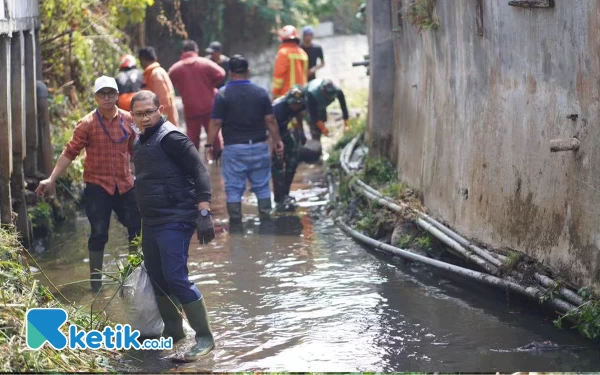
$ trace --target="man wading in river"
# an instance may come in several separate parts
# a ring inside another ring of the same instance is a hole
[[[283,156],[284,147],[279,132],[268,93],[265,89],[248,81],[249,69],[247,60],[242,55],[235,55],[230,60],[231,81],[218,92],[213,108],[205,151],[207,160],[211,160],[213,144],[222,126],[225,146],[222,155],[222,173],[224,181],[230,225],[238,231],[242,222],[242,196],[246,188],[247,179],[252,184],[252,191],[256,194],[261,223],[270,221],[271,201],[270,181],[271,177],[271,158],[266,130],[269,130],[274,150],[279,157]]]
[[[133,240],[140,232],[140,217],[135,198],[134,181],[130,168],[130,156],[136,135],[131,126],[133,122],[129,113],[117,108],[118,93],[117,84],[114,78],[103,76],[95,81],[95,98],[98,108],[84,117],[78,122],[71,139],[60,156],[52,173],[48,179],[41,181],[36,191],[37,195],[54,194],[57,180],[85,147],[86,152],[83,179],[86,184],[84,192],[85,204],[85,211],[91,226],[91,234],[88,241],[89,259],[92,291],[98,292],[102,286],[102,274],[104,251],[108,236],[111,214],[114,209],[118,219],[128,230],[129,241]],[[130,244],[130,250],[136,248]]]
[[[141,91],[131,101],[132,114],[141,133],[133,146],[136,178],[136,197],[143,220],[142,239],[142,249],[146,268],[153,285],[159,310],[165,325],[163,336],[170,337],[175,341],[185,337],[180,310],[184,310],[191,327],[196,331],[196,345],[183,357],[187,361],[193,361],[215,348],[203,298],[197,287],[189,280],[187,266],[188,250],[193,233],[197,231],[198,240],[205,245],[214,239],[215,235],[210,208],[211,194],[210,178],[192,141],[175,126],[162,117],[162,107],[156,94],[149,91]]]
[[[295,210],[295,202],[293,198],[289,196],[291,187],[296,171],[298,164],[298,145],[300,142],[292,132],[288,128],[291,120],[295,118],[296,122],[294,126],[298,131],[303,133],[303,112],[306,107],[306,98],[302,86],[295,86],[283,97],[276,99],[273,103],[273,111],[279,127],[279,132],[284,145],[284,157],[280,158],[274,155],[272,159],[272,173],[275,205],[278,212]]]

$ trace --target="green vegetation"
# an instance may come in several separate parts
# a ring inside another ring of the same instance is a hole
[[[367,158],[362,172],[361,173],[361,179],[366,183],[375,187],[386,185],[392,183],[397,182],[397,174],[396,170],[390,162],[385,158]]]
[[[403,199],[407,198],[408,194],[409,194],[410,190],[407,184],[402,182],[391,182],[383,187],[381,190],[382,194],[391,198],[398,198]]]
[[[121,284],[127,279],[134,269],[141,265],[144,259],[143,254],[141,250],[142,234],[141,234],[132,240],[132,244],[138,249],[135,253],[130,253],[127,258],[127,262],[124,266],[120,261],[117,262],[119,270],[118,277],[117,281]]]
[[[365,132],[366,128],[366,118],[361,117],[357,118],[351,118],[349,121],[349,129],[345,131],[343,136],[334,146],[334,150],[341,150],[353,140],[356,136]]]
[[[555,282],[554,284],[547,288],[546,292],[541,296],[539,298],[540,304],[542,304],[548,300],[551,300],[555,298],[555,297],[559,297],[560,293],[559,290],[561,286],[561,282]]]
[[[440,27],[439,21],[435,18],[434,13],[436,2],[436,0],[412,0],[402,11],[403,17],[416,27],[418,28],[419,32],[423,30],[436,30]]]
[[[600,337],[600,300],[594,299],[589,290],[590,289],[586,287],[579,290],[578,294],[583,298],[585,302],[574,310],[560,317],[554,321],[555,325],[561,329],[564,325],[564,320],[573,322],[572,328],[577,328],[582,335],[590,339],[596,339]]]
[[[118,69],[119,58],[130,51],[128,45],[131,38],[122,30],[129,26],[134,26],[144,20],[146,7],[153,4],[155,0],[41,0],[40,5],[41,31],[41,48],[44,78],[53,95],[63,91],[73,107],[85,107],[93,101],[90,92],[94,79],[100,74],[113,75]]]
[[[265,35],[269,35],[273,27],[291,24],[301,28],[303,25],[317,24],[321,21],[334,21],[337,33],[359,33],[364,31],[364,21],[356,18],[355,15],[364,0],[331,0],[327,1],[319,0],[216,0],[176,1],[178,10],[186,14],[191,10],[197,18],[193,21],[203,25],[201,38],[203,43],[207,43],[213,40],[219,40],[228,45],[235,41],[228,39],[234,36],[227,32],[231,25],[227,25],[227,20],[231,18],[230,12],[237,11],[237,18],[242,20],[241,24],[249,25],[253,18],[259,20],[263,30],[253,30],[255,39],[262,40]],[[158,0],[161,5],[168,2],[164,0]],[[170,19],[171,13],[164,15]],[[191,21],[184,16],[186,22]]]
[[[409,235],[402,235],[398,241],[399,242],[395,245],[397,246],[404,249],[410,246],[412,243],[414,239],[414,237]]]
[[[50,93],[48,100],[50,120],[52,127],[52,141],[54,160],[58,158],[66,144],[71,138],[78,120],[95,107],[91,90],[94,80],[101,74],[114,76],[118,69],[119,58],[126,53],[131,53],[129,46],[130,38],[122,29],[134,26],[144,20],[147,7],[153,4],[155,0],[40,0],[40,18],[41,24],[40,37],[43,76]],[[74,192],[82,182],[83,172],[83,158],[76,158],[57,183],[57,196],[60,201],[63,197],[73,198],[76,202],[79,198]],[[52,206],[42,200],[37,206],[30,208],[29,216],[36,231],[42,235],[50,232],[54,225]]]
[[[41,227],[46,228],[50,231],[52,231],[54,227],[54,223],[53,212],[52,206],[46,202],[40,201],[37,205],[29,209],[28,215],[31,222],[34,230]]]
[[[518,264],[522,257],[522,254],[517,252],[512,251],[507,255],[507,259],[505,263],[505,267],[510,270],[511,270]]]
[[[424,235],[415,239],[415,242],[421,249],[426,250],[430,249],[432,245],[431,238],[429,234],[424,234]]]
[[[19,244],[16,231],[12,228],[0,228],[0,328],[0,372],[94,372],[110,370],[109,359],[115,355],[107,351],[75,351],[67,349],[59,352],[46,345],[38,351],[28,350],[25,341],[25,315],[28,309],[34,307],[60,307],[66,309],[69,315],[69,320],[64,327],[74,324],[82,328],[91,328],[93,323],[96,327],[106,323],[106,318],[97,314],[91,315],[83,309],[76,309],[62,303],[44,286],[37,282],[29,270],[29,266],[22,259],[31,259],[25,249]]]

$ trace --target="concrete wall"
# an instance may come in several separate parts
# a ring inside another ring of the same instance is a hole
[[[395,79],[393,118],[393,144],[385,152],[397,165],[401,178],[423,192],[424,202],[432,214],[462,233],[496,247],[513,248],[533,256],[573,283],[581,286],[590,284],[600,293],[600,152],[596,149],[600,139],[599,112],[600,80],[600,1],[557,1],[552,9],[527,9],[510,7],[507,0],[482,1],[483,36],[477,30],[477,0],[438,1],[435,9],[441,29],[419,33],[406,21],[394,35]],[[578,152],[549,153],[549,139],[577,136],[582,142]],[[373,88],[393,79],[393,75],[377,75],[379,65],[373,64]],[[372,34],[390,32],[387,24],[372,22]],[[371,112],[387,110],[379,104],[378,94],[374,91]],[[385,125],[373,124],[374,136],[387,136]],[[375,3],[389,4],[389,0],[371,0],[370,8]],[[578,121],[567,120],[568,114],[579,114]],[[381,12],[370,17],[385,17]],[[370,45],[379,43],[376,36]]]

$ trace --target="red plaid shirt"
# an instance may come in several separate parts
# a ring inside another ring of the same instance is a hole
[[[84,172],[83,176],[84,182],[96,184],[102,186],[109,194],[114,195],[116,186],[121,195],[133,188],[134,182],[130,167],[130,156],[132,152],[132,148],[136,135],[132,128],[133,121],[131,115],[127,112],[119,109],[112,119],[102,117],[102,121],[112,140],[107,136],[98,119],[96,110],[83,117],[78,123],[74,131],[73,136],[63,151],[63,156],[73,160],[80,154],[81,150],[85,148],[86,152],[84,163]],[[128,137],[120,143],[115,143],[125,136],[121,127],[121,118],[123,121],[123,125]]]

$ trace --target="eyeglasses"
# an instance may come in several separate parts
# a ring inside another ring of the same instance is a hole
[[[145,117],[149,117],[157,111],[158,111],[159,108],[155,108],[157,109],[150,110],[143,112],[140,113],[140,112],[133,113],[133,116],[139,119],[143,119]]]
[[[104,99],[108,97],[108,98],[113,99],[117,97],[118,96],[118,92],[113,90],[109,91],[99,91],[95,94],[101,99]]]

